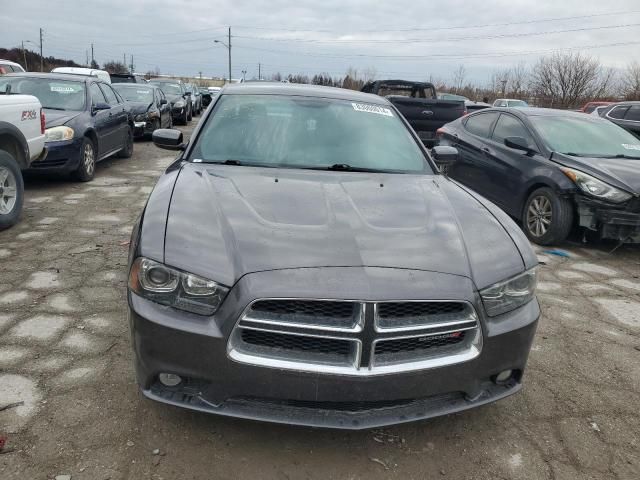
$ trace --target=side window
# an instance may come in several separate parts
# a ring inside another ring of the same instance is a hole
[[[611,110],[608,114],[609,118],[620,119],[624,119],[626,113],[629,108],[628,106],[619,106],[621,107],[616,107]]]
[[[104,94],[106,98],[109,105],[114,106],[120,103],[117,97],[111,87],[105,84],[101,84],[100,87]]]
[[[106,100],[102,92],[96,83],[91,83],[89,89],[91,97],[92,103],[92,105],[95,105],[99,103],[106,103]]]
[[[624,118],[625,120],[636,121],[640,121],[640,106],[631,106],[627,112]]]
[[[491,131],[491,127],[497,116],[497,114],[493,113],[482,113],[478,114],[469,116],[465,123],[466,130],[473,134],[477,135],[482,137],[489,138]]]
[[[507,114],[502,114],[499,118],[493,133],[493,139],[499,143],[503,143],[505,138],[510,137],[520,137],[525,138],[529,147],[534,147],[535,145],[533,138],[523,123],[519,119]]]

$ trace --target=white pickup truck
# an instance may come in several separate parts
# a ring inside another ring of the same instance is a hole
[[[24,184],[21,170],[26,170],[33,161],[42,159],[46,156],[45,139],[45,122],[44,115],[40,102],[36,97],[28,95],[0,95],[0,231],[17,223],[21,212],[24,199]]]

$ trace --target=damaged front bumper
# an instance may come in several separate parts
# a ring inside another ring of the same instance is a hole
[[[610,239],[626,243],[640,243],[640,198],[634,198],[623,204],[613,204],[582,196],[578,196],[576,200],[580,226],[597,232],[602,239]]]

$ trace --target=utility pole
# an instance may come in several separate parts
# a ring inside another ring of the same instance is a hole
[[[43,51],[43,29],[41,28],[39,29],[40,35],[40,64],[41,62],[40,69],[42,73],[44,70]]]
[[[85,66],[87,67],[91,66],[89,64],[89,58],[88,51],[86,48],[85,53],[86,57]]]
[[[127,62],[126,59],[126,53],[123,53],[123,65],[125,68],[126,69]]]
[[[502,88],[502,92],[503,96],[506,96],[506,90],[505,92],[506,87],[507,79],[503,79],[502,81],[501,79]]]
[[[242,80],[244,84],[246,74],[247,72],[246,70],[242,70]]]
[[[258,80],[261,80],[261,65],[259,62],[258,67]]]
[[[131,55],[131,56],[130,72],[133,76],[135,68],[134,64],[133,55]]]
[[[24,64],[24,67],[26,71],[29,71],[27,63],[27,60],[26,53],[24,45],[24,41],[22,41],[22,48]]]
[[[95,62],[94,57],[94,45],[92,42],[91,47],[91,67],[92,69]]]
[[[229,83],[231,83],[232,75],[231,54],[231,27],[229,27],[228,30],[228,55]]]

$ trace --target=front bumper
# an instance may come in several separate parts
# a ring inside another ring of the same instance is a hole
[[[579,197],[577,201],[580,226],[593,230],[598,232],[601,238],[615,240],[627,243],[640,243],[640,198],[635,198],[622,205],[614,205],[599,201],[583,197]]]
[[[269,280],[269,284],[295,290],[296,275],[278,272],[249,275],[240,280],[218,312],[214,317],[201,317],[158,305],[129,292],[129,316],[135,353],[138,382],[145,396],[158,401],[195,410],[242,418],[320,427],[360,429],[424,419],[468,409],[501,399],[520,390],[522,377],[540,313],[536,300],[517,310],[488,321],[480,313],[483,336],[482,352],[475,358],[465,362],[431,369],[375,375],[350,376],[280,369],[235,362],[228,355],[228,339],[243,308],[249,303],[252,280],[246,278],[261,275]],[[413,281],[417,290],[410,295],[416,295],[432,280],[430,272],[414,273],[405,279]],[[157,379],[162,372],[180,375],[185,380],[175,388],[164,387]],[[514,375],[507,383],[499,385],[491,381],[496,374],[507,369],[514,370]],[[254,292],[255,297],[262,297],[264,292]],[[388,281],[403,281],[400,277]],[[422,273],[424,281],[417,279]]]
[[[184,107],[178,107],[172,106],[171,113],[174,120],[182,118],[185,114],[186,110],[186,106]]]
[[[53,173],[69,173],[76,170],[80,164],[81,158],[81,150],[83,138],[75,138],[71,140],[48,142],[45,145],[47,152],[45,156],[33,161],[27,171],[28,172]]]

